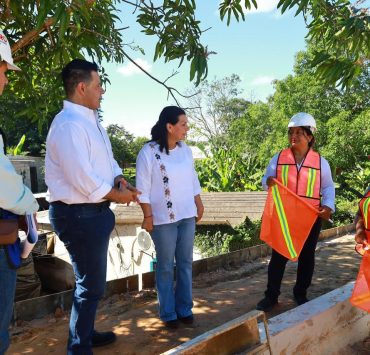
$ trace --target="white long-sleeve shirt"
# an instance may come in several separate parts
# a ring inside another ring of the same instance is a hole
[[[85,203],[95,203],[104,201],[103,197],[110,191],[114,184],[114,178],[123,172],[114,159],[108,135],[99,122],[97,112],[88,108],[65,100],[63,110],[54,118],[47,137],[45,165],[45,180],[48,187],[48,202],[61,201],[68,204]]]
[[[8,158],[4,153],[4,146],[3,139],[0,134],[0,208],[11,212],[18,215],[31,214],[37,212],[39,206],[31,191],[23,184],[22,178],[16,171]]]
[[[333,211],[335,211],[335,189],[333,181],[329,164],[326,159],[320,156],[321,162],[321,191],[322,199],[321,204],[329,207]],[[276,153],[270,161],[267,167],[265,174],[262,179],[262,185],[265,190],[269,189],[266,183],[267,179],[269,176],[275,177],[276,175],[278,158],[280,153]],[[299,164],[297,164],[297,168],[301,168]]]
[[[159,150],[159,145],[154,143],[155,153],[150,145],[152,143],[146,143],[139,153],[136,164],[136,188],[143,193],[139,197],[141,203],[147,203],[151,205],[154,225],[168,224],[186,218],[196,217],[197,213],[194,196],[200,194],[201,190],[200,184],[194,168],[194,164],[191,149],[183,142],[170,151],[168,156],[164,149],[162,153]],[[165,190],[163,180],[163,176],[161,172],[155,154],[160,154],[161,162],[165,167],[168,179],[168,183],[170,192],[170,199],[172,203],[172,209],[175,216],[174,220],[170,220],[165,194]]]

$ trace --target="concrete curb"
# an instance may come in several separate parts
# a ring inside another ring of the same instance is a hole
[[[354,282],[351,282],[343,286],[319,297],[303,305],[297,307],[270,319],[268,322],[269,336],[272,354],[337,354],[344,348],[368,337],[370,318],[370,314],[351,305],[349,301],[353,288]],[[263,323],[259,325],[262,343],[267,340],[264,337]],[[267,355],[269,353],[264,351],[263,355]]]
[[[319,240],[323,240],[329,238],[337,236],[339,236],[350,233],[354,231],[355,231],[355,223],[350,224],[328,229],[321,231],[319,236]]]

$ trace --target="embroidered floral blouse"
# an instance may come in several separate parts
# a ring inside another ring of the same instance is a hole
[[[173,149],[169,151],[169,155],[164,151],[160,153],[158,144],[151,142],[145,145],[141,150],[137,158],[136,167],[136,187],[143,193],[139,196],[140,202],[151,204],[153,217],[153,224],[157,225],[171,223],[186,218],[195,217],[197,213],[196,207],[194,201],[194,196],[200,194],[201,189],[197,175],[194,168],[194,163],[191,150],[183,141]]]

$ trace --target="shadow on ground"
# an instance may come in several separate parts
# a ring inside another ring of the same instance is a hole
[[[177,331],[171,331],[164,329],[157,317],[157,308],[155,292],[151,290],[135,294],[115,295],[103,301],[99,309],[95,329],[102,330],[114,329],[118,337],[117,342],[111,345],[94,350],[94,354],[159,354],[222,324],[254,309],[256,304],[263,295],[266,284],[267,260],[261,260],[252,264],[247,263],[238,268],[230,270],[219,270],[215,272],[200,275],[194,279],[194,310],[196,321],[192,327],[182,325]],[[347,235],[342,237],[319,243],[316,255],[316,268],[312,286],[309,291],[309,298],[315,298],[356,279],[360,258],[354,251],[353,235]],[[12,330],[13,336],[9,354],[65,354],[68,328],[68,316],[59,311],[59,314],[30,322],[20,324]],[[292,295],[296,272],[297,263],[288,263],[285,274],[278,306],[267,316],[271,317],[295,307]],[[356,345],[363,348],[367,343]]]

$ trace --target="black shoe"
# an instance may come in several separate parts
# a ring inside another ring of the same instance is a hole
[[[306,296],[307,295],[294,295],[294,298],[297,304],[297,305],[301,305],[308,302],[309,301]]]
[[[272,299],[268,297],[266,297],[257,303],[256,309],[259,310],[266,312],[267,312],[271,311],[274,306],[278,303],[277,299]]]
[[[180,321],[185,324],[189,324],[189,325],[194,323],[194,316],[192,315],[190,315],[186,317],[179,318]]]
[[[164,321],[163,322],[166,328],[173,329],[177,329],[179,327],[179,323],[177,319],[174,320]]]
[[[107,345],[114,342],[116,339],[116,334],[110,331],[108,332],[100,332],[94,331],[92,337],[92,347],[97,347]]]

